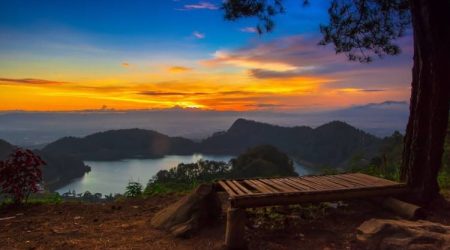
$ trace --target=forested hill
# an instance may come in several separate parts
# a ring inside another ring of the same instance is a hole
[[[171,137],[151,130],[135,129],[112,130],[93,134],[82,138],[66,137],[49,144],[42,151],[54,154],[63,154],[78,157],[84,160],[114,160],[128,158],[154,158],[172,154],[180,154],[178,155],[197,153],[238,155],[250,147],[263,144],[273,145],[294,158],[313,165],[323,165],[331,167],[343,166],[355,153],[364,153],[369,159],[377,150],[381,139],[366,133],[345,123],[336,121],[321,126],[314,129],[309,127],[282,127],[238,118],[227,131],[219,132],[198,143],[190,140],[178,137]]]
[[[9,143],[5,141],[0,139],[0,160],[2,160],[6,158],[12,151],[14,148],[14,146]]]
[[[314,129],[309,127],[284,127],[261,123],[242,119],[238,119],[228,130],[224,132],[216,133],[202,142],[202,148],[204,153],[218,154],[237,154],[252,146],[263,144],[270,144],[275,146],[295,159],[314,165],[333,167],[343,166],[353,155],[362,153],[369,159],[376,153],[381,143],[381,139],[353,127],[343,122],[335,121],[325,124]]]
[[[49,152],[45,152],[34,150],[34,152],[42,158],[47,164],[42,168],[43,172],[43,179],[47,187],[51,190],[53,190],[68,183],[71,180],[75,178],[82,177],[86,172],[90,171],[89,166],[86,166],[81,159],[76,157],[70,156],[64,154],[60,154]],[[15,146],[5,141],[0,139],[0,160],[6,159],[11,153],[14,150]]]
[[[42,152],[49,152],[59,154],[64,154],[74,156],[86,160],[114,160],[128,158],[156,158],[171,154],[180,155],[187,154],[191,154],[199,151],[198,144],[190,140],[178,137],[171,137],[154,131],[141,129],[123,129],[121,130],[113,130],[92,134],[82,138],[66,137],[49,144],[43,148]]]

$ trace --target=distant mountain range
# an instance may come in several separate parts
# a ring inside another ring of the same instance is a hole
[[[84,165],[82,161],[91,160],[116,160],[130,158],[159,158],[168,155],[186,155],[197,153],[224,155],[238,155],[251,147],[264,144],[272,145],[304,165],[316,167],[344,168],[354,154],[364,155],[368,160],[377,153],[383,140],[340,121],[335,121],[313,128],[305,126],[293,127],[284,127],[243,119],[237,119],[228,130],[216,133],[201,141],[194,141],[180,137],[171,137],[151,130],[137,129],[129,129],[113,130],[96,133],[81,138],[73,137],[65,137],[50,143],[40,150],[34,150],[49,164],[44,169],[44,178],[46,182],[52,189],[65,183],[74,178],[81,177],[85,172],[89,171],[89,167]],[[0,156],[5,155],[7,151],[12,150],[13,146],[4,141],[0,141]]]
[[[343,165],[355,153],[361,152],[371,155],[378,147],[381,139],[353,127],[343,122],[336,121],[325,124],[314,129],[306,126],[298,127],[282,127],[238,118],[227,131],[218,132],[199,142],[179,137],[171,137],[151,130],[137,129],[112,130],[93,134],[82,138],[66,137],[49,144],[43,148],[42,152],[58,155],[66,155],[75,157],[85,160],[115,160],[127,158],[157,158],[166,155],[183,155],[197,153],[225,155],[238,155],[248,148],[258,145],[265,144],[273,145],[297,160],[313,166],[322,165],[335,167]]]
[[[151,130],[173,136],[179,136],[198,141],[216,132],[228,129],[234,121],[240,118],[291,127],[300,124],[315,128],[329,121],[336,120],[343,121],[374,135],[382,137],[390,135],[396,130],[403,132],[406,126],[409,112],[409,106],[407,102],[399,101],[386,101],[378,103],[372,103],[325,111],[312,110],[292,111],[273,111],[269,110],[261,111],[216,111],[196,109],[185,109],[179,108],[156,110],[129,110],[125,111],[105,110],[93,110],[66,112],[32,112],[18,111],[0,112],[0,138],[4,139],[15,145],[37,148],[42,148],[42,146],[65,136],[72,136],[81,137],[98,132],[128,128],[138,128]]]

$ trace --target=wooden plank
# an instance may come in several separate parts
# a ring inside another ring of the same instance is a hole
[[[396,184],[398,183],[390,180],[389,180],[373,176],[371,176],[366,174],[358,173],[354,173],[353,175],[359,178],[367,179],[372,180],[376,182],[381,182],[391,184]]]
[[[342,174],[341,177],[349,180],[355,182],[360,183],[367,186],[374,186],[387,185],[387,183],[384,183],[376,182],[372,180],[359,178],[354,176],[355,175],[349,174]]]
[[[310,188],[310,189],[317,190],[321,190],[321,188],[315,187],[317,186],[310,184],[312,183],[305,182],[300,179],[300,177],[295,177],[297,178],[290,178],[288,179],[298,184],[306,186]]]
[[[263,186],[261,187],[262,186],[257,183],[254,183],[253,180],[243,180],[246,184],[257,190],[261,193],[274,193]]]
[[[362,183],[346,178],[342,175],[336,175],[332,177],[345,181],[349,182],[355,185],[358,185],[360,187],[364,187],[371,186],[366,183],[360,184]]]
[[[302,191],[307,191],[314,190],[314,189],[308,186],[302,185],[295,182],[291,180],[286,178],[281,178],[283,179],[278,179],[281,181],[285,183]]]
[[[322,185],[310,180],[310,178],[306,177],[299,177],[299,181],[301,181],[305,183],[307,183],[312,186],[316,187],[317,190],[327,190],[332,188],[325,185]]]
[[[331,182],[333,182],[340,185],[345,187],[348,188],[353,188],[358,187],[360,186],[355,186],[353,183],[347,182],[340,179],[333,178],[333,176],[323,176],[323,178],[325,178]]]
[[[271,192],[276,193],[281,192],[275,188],[272,187],[268,185],[263,182],[261,182],[261,179],[256,179],[254,180],[253,181],[253,182],[258,184],[262,187],[270,191]]]
[[[301,192],[305,190],[304,188],[299,188],[295,186],[290,185],[287,183],[283,181],[284,180],[280,178],[277,178],[273,179],[273,181],[280,185],[284,186],[287,189],[292,190],[292,192]]]
[[[333,182],[328,181],[327,179],[322,176],[311,176],[310,179],[312,179],[317,182],[323,185],[325,185],[331,188],[336,189],[340,189],[347,188],[343,186],[335,183]]]
[[[239,195],[245,195],[246,193],[237,187],[233,182],[228,180],[229,181],[225,181],[228,186],[232,189],[233,189],[233,191]]]
[[[354,188],[359,188],[364,187],[367,185],[363,185],[361,184],[356,182],[350,181],[347,179],[345,179],[341,178],[341,174],[337,175],[333,175],[329,177],[337,181],[339,181],[343,183],[345,183],[349,185]]]
[[[239,188],[243,191],[248,194],[252,194],[253,192],[248,189],[238,182],[239,181],[232,180],[233,183]]]
[[[262,179],[258,180],[261,181],[268,185],[281,191],[282,192],[299,192],[299,190],[293,188],[285,185],[286,184],[281,183],[274,179]]]
[[[372,180],[370,179],[360,178],[352,174],[343,174],[342,177],[345,178],[352,180],[356,182],[363,183],[366,185],[373,186],[388,186],[392,185],[392,184],[388,182]],[[394,184],[396,184],[395,182]]]
[[[223,189],[231,196],[235,196],[237,195],[224,181],[220,181],[218,182]]]
[[[262,194],[242,196],[236,197],[236,199],[231,200],[231,205],[234,207],[240,207],[244,208],[265,206],[284,205],[297,204],[307,202],[320,202],[342,200],[358,198],[363,198],[380,196],[397,195],[407,192],[407,187],[403,184],[399,184],[395,186],[385,187],[370,187],[358,189],[338,190],[317,191],[288,193],[270,194]]]
[[[323,183],[319,180],[318,180],[315,178],[311,176],[307,176],[309,177],[303,177],[302,179],[305,181],[307,181],[322,188],[323,189],[334,189],[334,187]]]

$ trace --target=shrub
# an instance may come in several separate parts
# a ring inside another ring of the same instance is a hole
[[[4,161],[0,161],[0,186],[3,193],[11,196],[15,204],[22,203],[24,200],[27,201],[30,194],[39,191],[39,185],[42,180],[42,172],[41,167],[46,164],[40,157],[29,150],[18,148]]]
[[[123,194],[127,197],[138,197],[142,195],[142,191],[143,187],[139,182],[136,182],[130,181],[127,186],[126,188],[126,192]]]

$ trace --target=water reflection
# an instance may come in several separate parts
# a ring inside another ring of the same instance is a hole
[[[219,156],[196,154],[186,156],[171,155],[158,159],[128,159],[117,161],[90,161],[84,162],[93,169],[83,177],[75,180],[71,183],[57,190],[60,193],[64,193],[70,190],[74,190],[78,193],[89,191],[93,193],[102,193],[103,195],[119,193],[123,193],[129,180],[140,182],[145,186],[148,181],[161,169],[167,169],[176,166],[180,163],[194,163],[201,159],[208,160],[228,162],[234,156]],[[307,174],[306,170],[301,165],[295,164],[296,171],[302,175]]]

